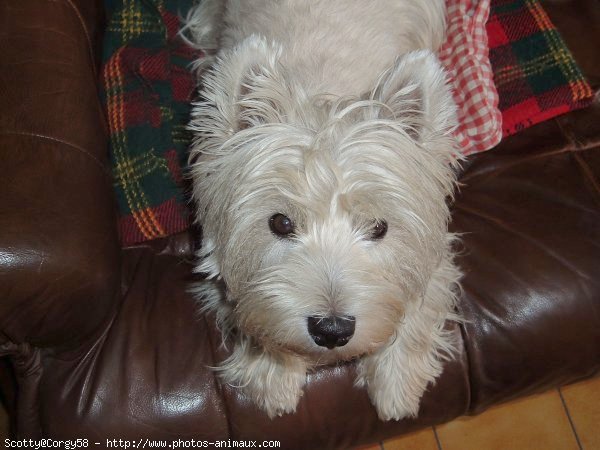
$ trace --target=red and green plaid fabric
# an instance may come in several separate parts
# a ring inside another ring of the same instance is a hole
[[[177,36],[180,13],[190,7],[191,2],[183,0],[106,0],[109,17],[104,43],[104,62],[102,76],[103,96],[108,118],[110,137],[110,155],[120,215],[119,226],[123,246],[166,236],[186,229],[191,222],[182,184],[182,169],[185,165],[189,138],[186,126],[188,122],[191,98],[195,85],[189,70],[189,63],[201,56],[186,46]]]
[[[111,159],[120,214],[120,229],[123,246],[130,245],[169,235],[186,229],[191,221],[182,183],[182,171],[186,164],[189,136],[186,129],[194,86],[194,79],[188,69],[190,62],[201,56],[184,45],[177,37],[180,16],[184,16],[192,4],[192,0],[105,0],[109,21],[104,43],[103,94],[109,123]],[[503,122],[503,135],[507,136],[547,119],[591,104],[593,93],[559,35],[537,0],[492,0],[487,30],[494,80],[498,91]]]
[[[502,112],[503,126],[503,136],[511,135],[530,126],[564,113],[589,105],[593,98],[593,93],[558,32],[537,0],[492,0],[490,17],[487,24],[487,29],[490,60],[494,74],[494,80],[499,97],[499,108]]]

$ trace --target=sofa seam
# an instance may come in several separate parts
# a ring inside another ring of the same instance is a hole
[[[466,373],[466,384],[467,392],[466,411],[463,412],[463,414],[469,414],[471,410],[472,406],[472,402],[473,382],[474,378],[472,372],[471,355],[470,357],[469,347],[467,344],[467,332],[464,321],[460,321],[457,325],[458,325],[462,343],[462,347],[464,354],[464,358]],[[460,304],[456,306],[460,309]],[[462,317],[462,311],[460,311],[461,315]]]
[[[70,7],[77,17],[86,38],[88,52],[92,66],[94,74],[98,74],[94,56],[93,46],[90,35],[88,30],[85,24],[85,22],[80,12],[71,0],[64,0]]]
[[[34,397],[35,425],[35,430],[26,430],[32,432],[37,433],[36,437],[43,436],[43,427],[41,422],[40,407],[40,383],[43,376],[44,367],[41,361],[41,356],[40,349],[29,343],[24,343],[18,344],[11,342],[15,350],[5,355],[9,357],[11,366],[17,382],[16,387],[16,416],[15,424],[17,437],[27,437],[23,434],[24,430],[21,427],[23,420],[22,408],[23,404],[22,398],[25,388],[31,389]],[[23,361],[36,365],[34,369],[24,366]]]
[[[206,314],[202,315],[207,333],[207,338],[209,342],[210,353],[212,362],[211,363],[211,367],[208,368],[213,376],[213,381],[218,390],[220,394],[223,405],[227,425],[228,439],[232,439],[232,433],[231,412],[228,401],[225,394],[223,387],[221,383],[217,378],[216,372],[211,368],[215,366],[216,359],[215,348],[215,344],[212,338],[210,327]]]
[[[71,142],[39,133],[28,132],[22,131],[16,131],[0,130],[0,136],[19,136],[30,137],[48,140],[52,142],[65,145],[82,153],[89,158],[100,167],[105,174],[112,177],[111,173],[106,165],[99,158],[95,156],[88,150]]]
[[[484,176],[488,176],[491,174],[496,175],[523,164],[540,159],[573,152],[572,145],[568,147],[549,151],[538,154],[520,158],[519,161],[510,162],[505,165],[483,173],[476,173],[472,174],[466,173],[460,178],[459,182],[468,182]],[[493,151],[493,149],[489,151]]]
[[[573,157],[585,181],[590,185],[592,197],[596,204],[600,206],[600,183],[597,179],[594,174],[590,169],[588,164],[583,158],[579,152],[573,152]]]

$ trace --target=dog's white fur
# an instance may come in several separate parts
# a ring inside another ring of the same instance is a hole
[[[443,360],[451,357],[455,344],[451,333],[444,328],[447,319],[452,320],[460,273],[452,261],[448,200],[452,196],[456,180],[457,155],[452,131],[456,124],[455,109],[443,71],[434,53],[444,34],[444,0],[205,0],[189,14],[184,34],[194,46],[217,51],[201,79],[201,100],[194,104],[191,126],[196,135],[190,156],[194,195],[204,236],[197,271],[224,282],[225,296],[205,283],[196,287],[205,309],[215,311],[221,330],[235,342],[231,356],[218,368],[224,381],[242,388],[270,417],[295,411],[308,371],[317,365],[359,358],[357,385],[365,386],[382,420],[416,416],[424,390],[441,374]],[[355,334],[345,346],[328,349],[317,345],[306,330],[308,317],[355,316]],[[295,234],[284,239],[271,233],[268,219],[279,212],[294,221]],[[380,240],[369,239],[374,222],[386,220],[389,232]]]

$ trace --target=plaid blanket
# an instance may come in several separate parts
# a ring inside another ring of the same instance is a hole
[[[583,76],[558,32],[537,0],[492,0],[492,10],[487,25],[489,55],[494,73],[494,81],[499,97],[499,108],[502,112],[503,136],[509,136],[530,126],[556,116],[591,104],[593,97],[593,91]]]
[[[180,23],[178,14],[190,7],[190,2],[182,0],[106,0],[109,21],[104,41],[102,81],[103,93],[110,133],[110,154],[117,200],[120,213],[119,228],[123,246],[166,236],[186,229],[190,224],[189,210],[184,194],[182,171],[187,161],[187,149],[190,139],[186,127],[189,120],[189,107],[195,84],[188,67],[190,62],[202,56],[183,44],[177,37]]]
[[[186,150],[189,140],[186,127],[195,82],[188,70],[189,63],[202,56],[183,44],[177,37],[180,16],[184,16],[192,2],[188,0],[105,0],[109,21],[105,36],[102,79],[103,95],[110,131],[110,154],[120,214],[119,225],[122,243],[126,246],[169,235],[186,229],[191,222],[183,183],[182,170],[186,163]],[[504,137],[534,124],[591,103],[593,93],[571,56],[564,43],[537,0],[492,0],[487,32],[490,50],[490,60],[499,97],[499,108],[502,113]]]

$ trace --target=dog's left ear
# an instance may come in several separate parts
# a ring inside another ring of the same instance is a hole
[[[432,135],[449,134],[456,125],[456,109],[444,70],[435,54],[427,50],[421,50],[408,53],[397,59],[393,66],[381,76],[375,88],[370,94],[370,98],[380,104],[376,112],[378,118],[396,120],[406,125],[406,131],[417,140],[425,141]]]

